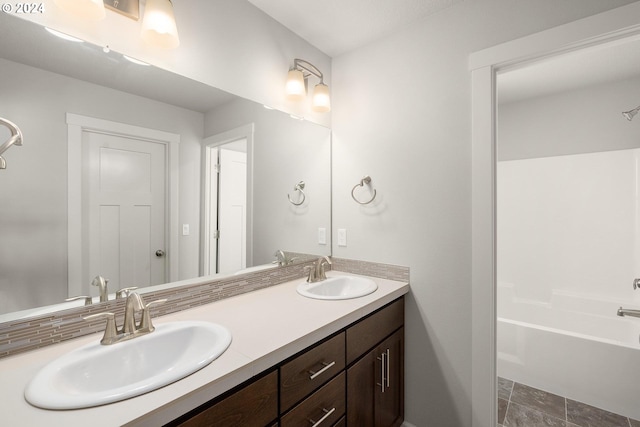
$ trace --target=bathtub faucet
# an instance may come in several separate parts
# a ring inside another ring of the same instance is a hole
[[[621,306],[617,311],[617,315],[623,317],[625,316],[640,317],[640,310],[627,309],[623,309]]]

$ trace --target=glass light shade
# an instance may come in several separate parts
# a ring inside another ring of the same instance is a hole
[[[316,85],[314,89],[312,104],[312,110],[318,112],[323,112],[321,113],[329,112],[331,108],[330,103],[329,87],[321,82],[320,84]]]
[[[105,16],[105,10],[103,0],[55,0],[55,4],[63,10],[77,17],[88,20],[97,21],[103,19]]]
[[[175,48],[179,46],[179,40],[175,18],[172,4],[170,0],[147,0],[143,17],[141,37],[145,43],[154,46],[169,49]]]
[[[304,99],[306,96],[304,77],[302,71],[295,69],[288,70],[289,71],[285,89],[287,99],[294,101],[298,101]]]

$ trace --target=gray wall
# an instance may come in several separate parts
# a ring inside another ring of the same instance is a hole
[[[636,148],[640,146],[640,121],[637,117],[631,123],[620,114],[640,104],[640,77],[634,78],[599,84],[590,87],[499,105],[498,110],[498,160],[511,160]]]
[[[257,265],[272,262],[277,249],[303,253],[329,255],[331,251],[330,233],[331,225],[331,188],[330,175],[331,133],[329,129],[313,123],[297,120],[282,112],[266,109],[260,104],[242,99],[237,99],[205,114],[205,138],[251,123],[254,123],[253,216],[253,264]],[[292,206],[287,199],[287,193],[296,201],[298,196],[292,189],[301,180],[305,182],[306,201],[299,207]],[[325,228],[327,233],[327,245],[318,245],[317,231],[319,227]]]
[[[198,276],[199,238],[199,182],[200,152],[204,115],[180,108],[0,59],[2,74],[0,89],[2,104],[0,115],[19,124],[25,139],[23,146],[10,148],[5,154],[7,165],[0,179],[0,313],[61,302],[67,295],[67,136],[66,112],[68,112],[180,134],[180,222],[193,225],[191,236],[180,237],[180,273],[181,279]]]
[[[471,425],[471,133],[471,84],[467,60],[470,53],[631,2],[624,0],[603,2],[599,0],[467,0],[379,41],[333,59],[333,213],[333,227],[348,229],[348,247],[334,247],[334,256],[401,264],[411,266],[411,292],[407,300],[406,321],[406,421],[418,426],[458,427]],[[371,175],[379,196],[378,205],[362,208],[351,201],[350,190],[365,173]]]

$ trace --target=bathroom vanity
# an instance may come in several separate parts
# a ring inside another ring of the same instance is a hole
[[[297,293],[296,288],[303,278],[153,319],[156,325],[177,321],[189,320],[219,323],[231,331],[232,343],[222,355],[204,368],[181,380],[152,392],[111,404],[85,409],[58,411],[39,409],[28,404],[23,397],[25,386],[40,369],[53,359],[100,338],[99,333],[0,360],[0,399],[13,410],[4,412],[2,421],[8,425],[28,425],[103,426],[214,425],[209,419],[224,420],[224,416],[256,418],[235,418],[242,426],[302,425],[312,418],[317,425],[400,425],[403,417],[403,380],[404,296],[410,288],[406,282],[375,278],[378,290],[363,297],[337,301],[330,301],[307,298]],[[227,420],[221,425],[235,425]]]
[[[404,298],[402,297],[296,355],[254,380],[172,422],[169,426],[194,427],[214,426],[225,427],[235,425],[247,427],[266,427],[278,424],[283,427],[304,425],[308,422],[314,425],[338,426],[343,425],[388,427],[401,425],[403,420],[404,396]]]

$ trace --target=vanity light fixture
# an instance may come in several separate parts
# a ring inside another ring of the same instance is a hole
[[[148,45],[161,48],[172,49],[179,46],[179,40],[173,7],[171,0],[147,0],[144,9],[144,13],[141,26],[141,38]],[[139,0],[54,0],[56,5],[61,9],[79,18],[90,21],[97,21],[105,18],[105,7],[137,21],[139,17]]]
[[[636,114],[640,111],[640,106],[637,107],[629,111],[623,112],[622,114],[627,120],[631,121]]]
[[[105,17],[105,9],[103,0],[54,0],[55,4],[63,10],[75,16],[86,20],[99,21]]]
[[[312,75],[318,78],[321,81],[315,86],[312,99],[312,110],[318,112],[330,112],[330,102],[329,87],[323,81],[323,74],[317,67],[307,61],[300,59],[294,59],[294,65],[289,69],[285,90],[287,99],[294,101],[300,101],[306,97],[306,90],[308,83],[308,78]]]
[[[171,0],[147,0],[142,22],[142,29],[141,36],[144,41],[151,45],[168,49],[172,49],[179,46],[179,40],[173,8]]]

